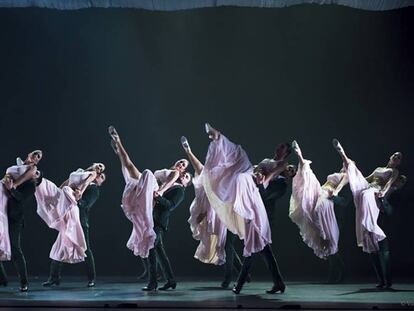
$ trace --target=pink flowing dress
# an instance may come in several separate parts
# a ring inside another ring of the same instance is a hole
[[[292,193],[290,203],[289,218],[298,226],[300,234],[303,240],[314,252],[319,258],[326,259],[326,257],[334,254],[338,252],[339,230],[334,210],[334,203],[329,197],[327,189],[323,188],[310,167],[311,161],[305,160],[303,164],[299,164],[298,171],[293,179],[292,186]],[[334,187],[338,186],[344,175],[340,173],[335,173],[327,176],[327,181]]]
[[[379,214],[379,210],[376,199],[376,194],[381,190],[370,185],[356,166],[354,161],[349,161],[348,164],[347,171],[350,187],[353,194],[354,202],[356,209],[356,237],[358,246],[362,248],[364,252],[369,253],[377,252],[379,248],[378,242],[386,238],[386,236],[382,229],[378,226],[377,222]]]
[[[205,163],[204,168],[201,174],[204,190],[210,204],[214,209],[221,222],[232,232],[244,240],[244,245],[243,256],[249,256],[253,253],[261,251],[266,245],[271,243],[271,232],[265,208],[258,189],[252,177],[253,167],[242,147],[233,143],[221,134],[218,140],[215,140],[210,143]]]
[[[11,260],[11,250],[9,234],[8,225],[8,216],[7,211],[8,199],[9,195],[8,191],[5,187],[2,180],[0,183],[0,261],[6,261]],[[13,180],[15,180],[21,176],[29,169],[29,165],[15,165],[10,167],[6,170],[6,174],[10,175]]]
[[[55,242],[52,247],[50,254],[50,258],[57,261],[68,263],[75,263],[82,262],[86,256],[85,252],[87,248],[79,216],[79,211],[72,187],[78,187],[88,178],[91,172],[80,169],[71,173],[69,177],[69,186],[65,186],[61,189],[48,179],[44,178],[40,184],[36,189],[35,195],[37,202],[37,213],[45,222],[49,227],[54,229],[59,232]]]
[[[227,233],[227,229],[223,223],[220,220],[215,211],[211,206],[204,190],[202,180],[201,181],[202,175],[196,175],[193,179],[193,183],[195,191],[195,197],[190,207],[190,217],[188,220],[193,238],[200,242],[193,257],[204,263],[217,265],[221,265],[225,263],[225,246]],[[201,222],[197,221],[200,215],[205,215]]]
[[[122,198],[122,208],[126,217],[131,221],[133,226],[131,234],[126,246],[133,252],[135,256],[139,256],[145,258],[149,256],[149,250],[153,248],[155,243],[156,235],[153,229],[154,225],[152,213],[153,213],[153,193],[159,189],[157,180],[153,173],[149,170],[144,170],[139,179],[132,178],[126,169],[122,170],[126,185],[125,186]]]

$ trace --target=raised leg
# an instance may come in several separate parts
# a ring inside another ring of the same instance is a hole
[[[116,153],[118,156],[120,160],[122,168],[126,170],[129,174],[131,178],[138,179],[140,178],[141,174],[141,173],[136,167],[131,160],[120,139],[119,135],[116,130],[112,125],[108,129],[110,135],[112,139],[112,143],[116,148]]]
[[[181,138],[181,142],[182,146],[186,153],[189,160],[195,171],[196,175],[200,175],[203,168],[203,165],[199,160],[192,152],[190,146],[186,137],[182,136]]]

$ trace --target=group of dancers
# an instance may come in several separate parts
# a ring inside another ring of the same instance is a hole
[[[211,140],[204,165],[194,154],[187,139],[182,136],[181,143],[188,159],[180,159],[171,168],[152,171],[146,169],[142,171],[132,162],[116,129],[112,125],[108,129],[112,148],[119,159],[125,183],[121,207],[126,217],[132,224],[132,232],[126,245],[135,255],[142,258],[149,284],[141,289],[147,291],[175,289],[177,285],[171,264],[164,248],[163,237],[167,234],[170,215],[183,201],[186,187],[193,184],[196,196],[191,204],[189,222],[193,238],[199,241],[194,257],[205,264],[224,265],[224,279],[220,286],[228,288],[233,279],[233,272],[237,271],[238,276],[232,291],[236,294],[240,293],[245,283],[249,281],[253,255],[258,253],[263,256],[274,283],[267,293],[283,293],[286,287],[271,246],[271,226],[277,200],[287,193],[287,181],[292,178],[292,193],[290,201],[289,217],[297,225],[304,242],[313,250],[316,256],[341,265],[341,260],[338,254],[339,231],[334,209],[334,205],[344,205],[344,199],[338,194],[347,183],[353,195],[356,212],[356,234],[358,246],[371,256],[378,280],[377,288],[388,288],[392,286],[388,240],[381,226],[392,209],[387,200],[390,194],[404,185],[406,178],[397,171],[403,157],[400,152],[393,153],[385,167],[378,167],[369,177],[364,177],[335,138],[332,144],[342,159],[343,165],[341,171],[328,176],[326,182],[321,185],[310,167],[311,161],[305,159],[297,142],[279,144],[272,159],[267,158],[253,166],[242,147],[232,142],[219,131],[206,123],[205,130]],[[104,163],[95,163],[86,169],[77,169],[60,187],[44,177],[37,167],[42,157],[42,151],[36,150],[28,155],[23,162],[19,157],[16,164],[8,168],[0,186],[0,260],[13,260],[20,279],[20,291],[28,291],[26,263],[21,247],[20,238],[24,222],[23,210],[28,198],[34,195],[37,202],[37,213],[49,227],[59,231],[50,253],[51,263],[49,279],[42,285],[47,286],[60,285],[62,264],[87,261],[88,288],[95,286],[95,263],[89,240],[89,211],[99,197],[99,188],[106,179]],[[244,242],[242,263],[234,248],[235,236]],[[297,167],[286,161],[292,151],[297,155],[299,163]],[[0,262],[0,284],[6,286],[7,279],[3,266]],[[165,284],[158,288],[158,272],[162,272],[166,280]],[[339,282],[342,276],[340,268],[339,274],[330,280]],[[194,177],[187,171],[190,163],[194,170]]]

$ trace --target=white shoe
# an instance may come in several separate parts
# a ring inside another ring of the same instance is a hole
[[[117,142],[120,140],[119,137],[119,136],[114,126],[112,126],[112,125],[108,127],[108,130],[109,134],[114,141]]]
[[[344,153],[344,151],[340,143],[339,142],[335,137],[332,141],[333,146],[336,150],[342,154]]]
[[[191,149],[187,139],[185,136],[182,136],[181,138],[181,142],[182,146],[186,151],[190,151]]]

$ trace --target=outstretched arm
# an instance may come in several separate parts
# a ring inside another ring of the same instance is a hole
[[[289,164],[285,161],[282,161],[278,163],[276,167],[275,167],[265,176],[264,183],[266,183],[273,179],[275,177],[281,174],[286,168],[286,166]]]
[[[195,171],[196,175],[200,175],[203,169],[203,165],[199,159],[193,154],[187,139],[186,137],[182,136],[181,139],[181,143],[183,148],[186,153],[189,160]]]
[[[170,173],[166,181],[162,184],[157,192],[161,195],[167,190],[176,182],[179,177],[179,172],[176,170],[175,170],[171,173]]]
[[[391,178],[388,181],[384,187],[379,193],[378,197],[383,198],[381,197],[385,197],[388,193],[390,189],[393,184],[397,179],[399,175],[399,171],[397,169],[393,169]]]
[[[37,167],[33,165],[34,166],[30,166],[28,170],[22,175],[15,180],[14,179],[13,186],[15,188],[16,188],[20,185],[36,176],[37,168]]]

